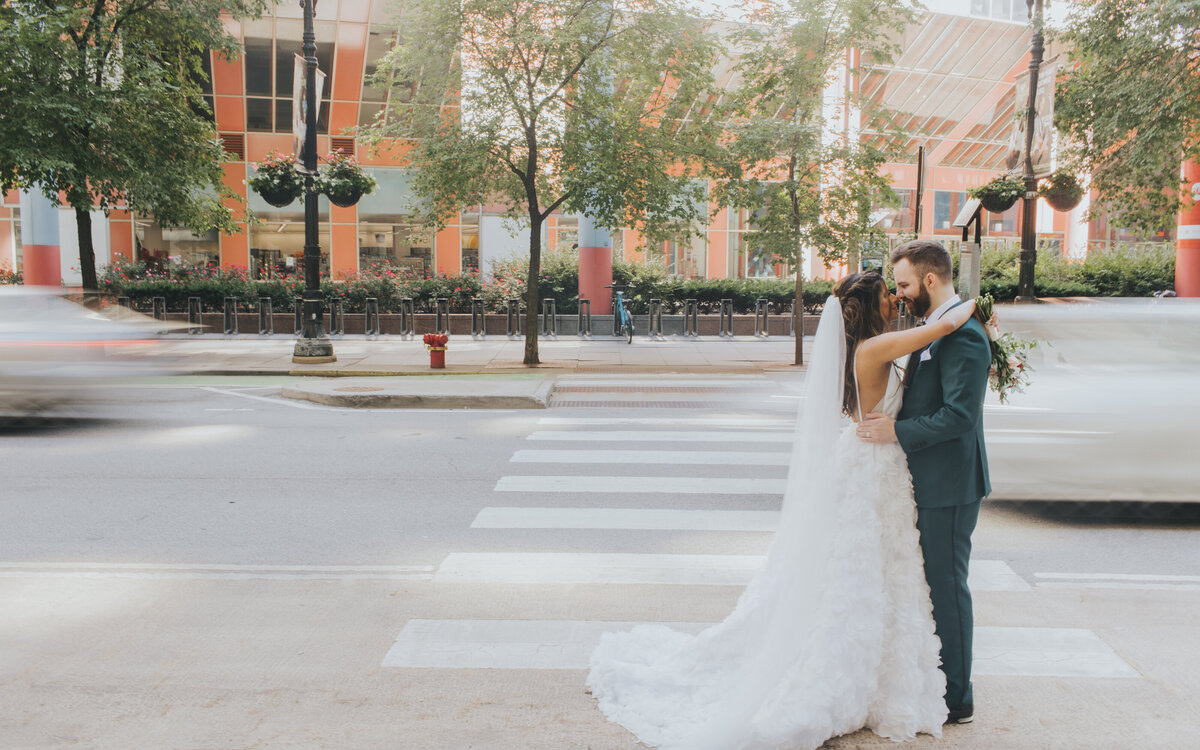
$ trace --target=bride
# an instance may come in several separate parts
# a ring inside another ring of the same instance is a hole
[[[744,591],[731,615],[695,636],[660,625],[641,625],[628,632],[605,634],[592,656],[587,685],[608,718],[627,727],[646,745],[681,750],[788,750],[817,748],[828,738],[867,727],[890,740],[910,740],[920,731],[939,736],[947,715],[937,639],[915,523],[916,509],[904,452],[897,443],[874,445],[858,441],[853,424],[869,411],[897,415],[903,394],[900,375],[893,362],[956,330],[974,313],[974,303],[959,305],[937,321],[906,331],[886,332],[897,315],[895,301],[878,271],[844,277],[826,303],[814,342],[779,525],[764,564]]]

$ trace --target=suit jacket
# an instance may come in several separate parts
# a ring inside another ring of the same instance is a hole
[[[916,371],[907,378],[909,382],[895,426],[896,437],[907,456],[917,507],[935,508],[974,503],[991,492],[984,438],[982,412],[991,360],[990,344],[982,324],[973,317],[956,331],[931,344],[926,359],[918,351],[910,358],[909,369],[916,365]]]

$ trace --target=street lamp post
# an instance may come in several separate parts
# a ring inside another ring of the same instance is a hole
[[[302,48],[306,67],[304,106],[305,110],[305,131],[302,151],[305,174],[304,206],[305,210],[305,225],[304,264],[305,288],[302,297],[302,331],[294,347],[293,362],[313,364],[336,361],[331,342],[323,328],[324,301],[320,285],[320,250],[318,230],[318,193],[314,188],[314,179],[317,169],[316,133],[317,115],[316,77],[317,65],[314,20],[316,0],[300,0],[303,11],[304,27]]]
[[[1043,0],[1026,0],[1033,26],[1033,31],[1029,69],[1029,88],[1026,112],[1025,145],[1023,179],[1027,190],[1023,199],[1021,247],[1019,253],[1019,275],[1016,302],[1028,303],[1037,302],[1034,289],[1034,271],[1036,263],[1036,220],[1037,182],[1033,167],[1032,152],[1036,113],[1036,97],[1039,71],[1044,52],[1044,41],[1042,29]]]

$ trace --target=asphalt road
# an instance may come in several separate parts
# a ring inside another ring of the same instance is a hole
[[[0,430],[0,679],[0,748],[419,748],[634,748],[631,736],[603,719],[581,687],[588,644],[609,622],[717,622],[731,609],[755,557],[766,551],[800,387],[795,374],[760,377],[704,376],[682,382],[654,376],[568,378],[553,408],[537,412],[352,411],[282,400],[278,379],[173,379],[114,390],[87,418]],[[975,537],[973,580],[977,605],[977,721],[916,742],[914,748],[1191,748],[1200,684],[1194,623],[1200,614],[1200,557],[1195,553],[1200,504],[988,502]],[[892,746],[866,732],[831,741],[834,748]]]

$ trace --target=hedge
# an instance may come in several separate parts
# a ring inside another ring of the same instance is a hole
[[[183,311],[189,297],[199,297],[208,309],[219,309],[226,296],[236,297],[242,304],[256,308],[260,297],[271,297],[275,311],[291,311],[305,284],[298,275],[251,280],[244,269],[195,267],[175,262],[163,265],[118,262],[106,269],[99,280],[102,294],[130,297],[135,307],[149,310],[152,297],[165,297],[170,310]],[[477,274],[427,276],[383,266],[369,268],[338,282],[323,277],[321,287],[327,297],[342,297],[346,312],[362,312],[367,297],[377,298],[382,312],[398,312],[401,298],[413,298],[416,310],[432,312],[435,298],[448,298],[452,312],[469,312],[472,298],[481,297],[488,311],[503,312],[509,298],[525,299],[527,261],[516,256],[493,264],[492,275],[485,284]],[[1121,247],[1091,253],[1084,262],[1069,262],[1050,252],[1040,252],[1035,271],[1035,292],[1040,296],[1148,296],[1174,285],[1175,257],[1172,246],[1146,248]],[[794,281],[774,278],[684,280],[670,277],[661,263],[633,264],[616,261],[613,269],[614,283],[630,286],[628,297],[635,312],[646,312],[650,299],[662,299],[665,313],[681,312],[685,299],[696,299],[701,312],[717,312],[722,299],[732,299],[735,313],[752,313],[757,299],[768,299],[775,314],[790,309],[794,298]],[[559,314],[574,314],[578,309],[578,257],[569,251],[546,254],[539,285],[540,297],[554,299]],[[1001,301],[1016,297],[1019,269],[1016,245],[985,248],[981,261],[981,289]],[[804,307],[818,308],[831,292],[834,282],[807,280],[804,285]],[[951,253],[957,267],[957,253]]]

